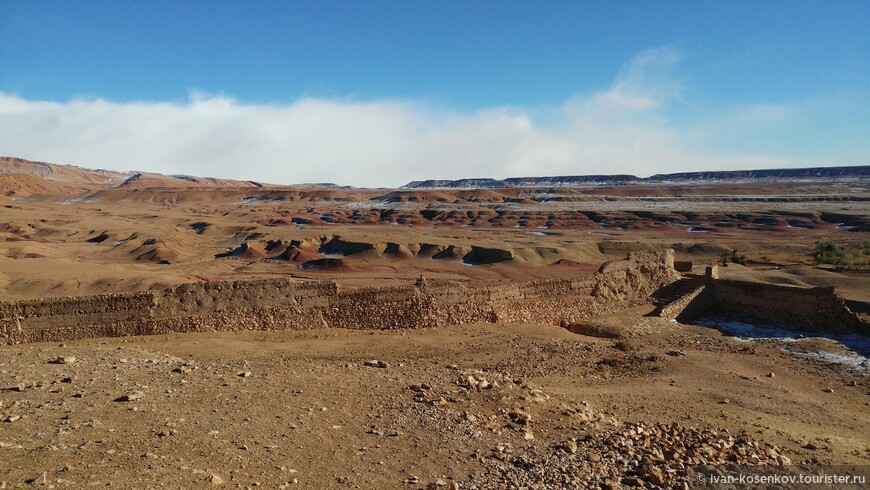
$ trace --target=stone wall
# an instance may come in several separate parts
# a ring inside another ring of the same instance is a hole
[[[800,326],[834,332],[852,332],[870,334],[870,327],[847,308],[843,300],[836,295],[833,286],[809,288],[719,279],[710,281],[715,307],[728,310],[760,316],[791,323]]]
[[[94,337],[234,330],[293,330],[319,328],[380,329],[434,327],[440,325],[485,322],[534,322],[554,325],[647,302],[650,293],[680,278],[673,268],[673,250],[633,252],[625,259],[606,263],[594,274],[577,278],[544,280],[471,289],[460,282],[420,280],[414,285],[341,290],[333,281],[301,282],[290,279],[277,279],[194,283],[150,292],[12,302],[0,302],[0,345],[48,341],[59,341]]]
[[[659,316],[667,319],[686,321],[703,313],[713,307],[714,303],[714,298],[712,293],[712,289],[708,289],[708,286],[702,284],[696,287],[686,294],[674,301],[661,308],[659,312]]]

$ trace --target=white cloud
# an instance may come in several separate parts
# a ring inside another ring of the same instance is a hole
[[[610,87],[600,92],[571,98],[559,107],[544,110],[560,116],[547,125],[536,123],[529,109],[501,107],[470,113],[447,110],[416,101],[389,100],[365,101],[302,99],[287,105],[261,105],[242,103],[227,96],[193,92],[187,103],[145,102],[116,103],[98,99],[63,102],[32,101],[0,92],[0,154],[91,167],[187,174],[280,183],[327,182],[365,186],[396,186],[415,179],[630,173],[645,175],[661,172],[779,166],[794,166],[795,161],[769,156],[707,154],[696,150],[692,134],[669,126],[666,106],[681,96],[682,84],[671,74],[680,57],[674,49],[666,47],[640,53],[624,66]],[[756,115],[777,118],[779,111],[759,105]]]

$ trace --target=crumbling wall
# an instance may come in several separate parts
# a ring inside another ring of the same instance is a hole
[[[710,281],[715,307],[789,322],[801,326],[829,331],[870,333],[870,327],[846,307],[844,301],[835,294],[835,290],[832,286],[809,288],[721,279]]]
[[[659,316],[666,319],[686,321],[707,311],[714,305],[714,297],[711,289],[702,284],[687,293],[676,300],[662,307],[659,311]]]
[[[0,303],[0,344],[58,341],[93,337],[233,330],[292,330],[316,328],[381,329],[432,327],[441,325],[484,322],[527,322],[556,324],[644,303],[651,292],[679,278],[673,267],[673,251],[664,250],[649,252],[632,252],[625,260],[607,262],[594,274],[578,278],[542,280],[472,289],[459,282],[419,280],[415,285],[342,290],[332,281],[300,282],[290,279],[275,279],[194,283],[146,293],[120,294]]]

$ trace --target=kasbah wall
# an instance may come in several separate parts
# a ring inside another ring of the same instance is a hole
[[[748,313],[794,324],[812,329],[845,333],[857,333],[870,334],[870,326],[847,308],[844,301],[835,294],[835,290],[832,286],[809,288],[718,279],[712,281],[712,301],[715,308]]]
[[[799,328],[831,332],[870,335],[870,324],[848,309],[843,299],[838,296],[832,286],[810,288],[723,279],[719,279],[715,268],[708,268],[707,276],[683,280],[689,287],[689,292],[659,310],[659,316],[686,322],[711,310],[740,313],[786,323]]]
[[[631,252],[626,259],[607,262],[594,274],[572,278],[543,280],[473,289],[454,281],[420,279],[413,285],[342,290],[332,281],[302,282],[291,279],[192,283],[171,288],[140,293],[73,297],[0,303],[0,345],[6,345],[100,337],[195,332],[253,330],[302,330],[322,328],[370,329],[420,328],[482,322],[560,324],[648,303],[650,294],[682,278],[674,268],[673,250]],[[685,320],[714,308],[771,317],[822,330],[870,334],[870,326],[849,310],[831,288],[802,288],[709,278],[694,283],[689,292],[660,310],[660,316]]]
[[[631,252],[626,259],[604,263],[597,273],[575,278],[543,280],[473,289],[452,281],[421,279],[414,285],[340,290],[333,281],[301,282],[290,279],[194,283],[150,292],[10,302],[0,302],[0,345],[69,340],[85,338],[190,332],[248,330],[296,330],[322,328],[373,329],[417,328],[480,322],[530,322],[554,325],[646,303],[652,292],[679,279],[672,249],[646,252]]]

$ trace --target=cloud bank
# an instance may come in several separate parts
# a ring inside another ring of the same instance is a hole
[[[62,102],[34,101],[0,92],[0,151],[2,155],[116,170],[133,170],[251,180],[282,184],[326,182],[360,186],[396,186],[419,179],[630,173],[643,176],[661,172],[795,166],[801,163],[789,158],[766,155],[727,155],[704,152],[697,131],[681,130],[668,120],[668,107],[681,98],[682,84],[671,74],[680,57],[674,49],[667,47],[642,52],[626,63],[610,86],[596,93],[574,96],[555,108],[496,107],[471,113],[446,109],[422,101],[396,100],[355,101],[306,98],[287,105],[247,104],[226,96],[192,93],[187,103],[143,102],[115,103],[99,99]],[[786,117],[785,112],[769,105],[754,109],[764,118]]]

